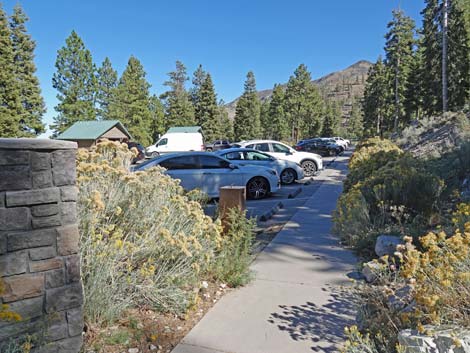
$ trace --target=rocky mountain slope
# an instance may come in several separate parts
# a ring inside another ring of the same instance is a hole
[[[349,116],[353,101],[362,98],[369,69],[373,63],[363,60],[361,60],[343,70],[331,73],[318,79],[312,81],[319,89],[322,95],[326,100],[338,102],[342,108],[343,116],[346,121]],[[226,105],[230,118],[234,118],[236,105],[239,98],[231,102]],[[272,94],[272,88],[266,90],[258,91],[258,95],[262,101],[270,98]]]

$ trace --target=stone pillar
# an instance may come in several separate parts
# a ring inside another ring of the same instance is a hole
[[[0,139],[0,279],[3,283],[4,291],[0,295],[0,304],[7,304],[10,310],[21,315],[21,321],[12,322],[0,321],[0,352],[7,342],[20,341],[31,334],[36,345],[34,352],[66,352],[75,353],[79,351],[82,343],[83,315],[83,291],[80,276],[79,237],[76,207],[77,196],[75,163],[77,145],[73,142],[39,139]]]

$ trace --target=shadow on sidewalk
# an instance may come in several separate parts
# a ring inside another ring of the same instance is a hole
[[[277,326],[280,331],[287,332],[294,341],[311,341],[311,350],[315,352],[320,352],[331,353],[339,351],[339,347],[344,340],[344,328],[353,324],[356,311],[356,304],[350,288],[337,288],[331,289],[323,288],[324,291],[331,292],[328,303],[320,306],[311,302],[301,305],[291,306],[279,305],[279,311],[271,314],[268,322]]]

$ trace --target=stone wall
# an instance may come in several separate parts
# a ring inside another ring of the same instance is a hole
[[[7,304],[9,309],[21,315],[21,321],[13,322],[0,321],[0,352],[7,342],[20,341],[27,335],[33,335],[33,341],[38,342],[35,352],[78,352],[82,342],[83,316],[82,312],[83,292],[80,277],[80,260],[78,252],[79,233],[77,223],[76,204],[77,196],[75,162],[77,143],[61,141],[33,139],[0,139],[0,279],[3,283],[4,290],[0,297],[0,304]]]

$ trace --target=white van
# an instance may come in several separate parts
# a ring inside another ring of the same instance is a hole
[[[164,154],[177,152],[194,151],[204,151],[203,135],[199,132],[167,132],[154,144],[147,147],[145,152],[146,158],[152,158],[157,157]]]

